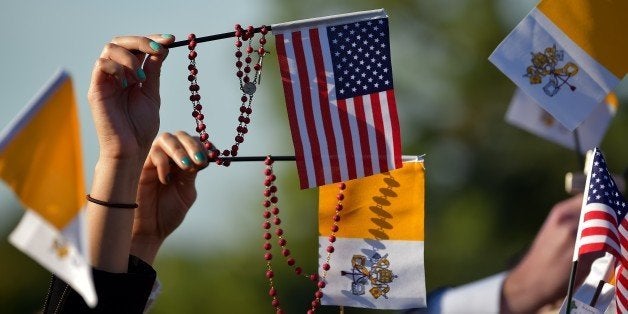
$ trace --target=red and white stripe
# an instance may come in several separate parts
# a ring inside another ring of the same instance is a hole
[[[584,254],[591,252],[605,251],[610,253],[619,259],[621,254],[620,240],[616,217],[614,210],[605,204],[599,203],[590,203],[583,208],[584,214],[582,225],[582,229],[580,235],[578,256]],[[626,223],[624,219],[622,225]]]
[[[362,177],[402,167],[400,131],[394,93],[392,89],[376,93],[340,100],[336,99],[334,72],[325,25],[314,28],[303,28],[296,31],[276,33],[276,45],[288,114],[296,156],[301,188],[308,188]]]
[[[628,250],[628,220],[623,219],[617,228],[616,216],[613,209],[601,203],[592,203],[584,206],[584,216],[583,225],[579,242],[579,246],[578,255],[594,252],[605,251],[610,253],[617,257],[618,263],[616,270],[616,305],[619,313],[628,313],[628,271],[625,266],[628,264],[627,256]]]
[[[617,313],[628,313],[628,271],[620,262],[619,265],[616,269],[616,288],[615,292],[616,298],[616,305]]]

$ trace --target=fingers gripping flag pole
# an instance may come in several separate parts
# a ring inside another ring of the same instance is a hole
[[[93,307],[98,303],[93,283],[86,237],[83,206],[85,191],[77,105],[70,76],[65,71],[59,71],[36,97],[22,111],[0,135],[0,176],[14,192],[27,211],[15,230],[11,233],[9,240],[12,244],[70,285],[81,295],[89,306]]]
[[[288,115],[296,156],[301,188],[308,188],[358,178],[388,171],[401,167],[401,140],[393,84],[389,42],[388,17],[382,9],[271,25],[276,38],[276,46]]]
[[[334,245],[335,250],[328,262],[326,249],[337,202],[336,196],[337,186],[327,185],[319,188],[319,264],[329,263],[330,267],[326,274],[326,285],[323,291],[322,304],[382,309],[397,309],[422,308],[426,306],[425,276],[424,269],[424,183],[425,177],[423,160],[405,161],[402,168],[383,173],[346,182],[340,226]]]
[[[628,72],[628,42],[625,38],[625,31],[628,27],[628,20],[624,16],[628,9],[628,2],[624,0],[609,0],[605,1],[591,0],[542,0],[499,45],[491,55],[489,59],[520,88],[537,102],[569,130],[573,130],[590,115],[594,109]]]

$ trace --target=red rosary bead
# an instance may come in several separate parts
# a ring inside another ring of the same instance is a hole
[[[287,246],[287,241],[284,237],[284,230],[279,227],[281,220],[278,215],[280,211],[278,207],[273,205],[278,203],[279,199],[276,193],[278,189],[273,183],[276,179],[272,165],[275,161],[268,155],[264,161],[266,167],[264,170],[264,187],[263,194],[265,198],[262,202],[264,209],[262,216],[266,219],[261,226],[267,230],[270,228],[270,217],[274,216],[272,221],[275,226],[274,232],[277,237],[277,242],[281,249],[280,254],[284,256],[289,267],[293,267],[295,274],[300,275],[304,272],[301,267],[296,265],[296,260],[291,256],[291,252]],[[322,273],[320,277],[317,273],[310,274],[305,276],[316,285],[317,289],[314,293],[314,299],[310,302],[311,306],[307,313],[313,313],[320,305],[321,299],[324,295],[322,290],[327,285],[324,281],[327,271],[331,270],[330,259],[330,254],[334,252],[335,248],[332,244],[337,240],[335,234],[339,229],[338,224],[340,217],[338,207],[342,208],[341,199],[339,199],[335,214],[332,218],[334,222],[331,228],[333,233],[329,237],[329,245],[325,248],[328,254],[325,262],[321,264]],[[278,313],[280,312],[279,303],[273,281],[274,275],[271,262],[272,258],[270,251],[272,247],[269,242],[265,242],[262,247],[267,251],[264,256],[267,262],[266,276],[269,281],[270,285],[269,295],[273,298],[272,303]],[[272,238],[272,234],[267,231],[264,234],[264,239],[268,241]],[[337,194],[342,196],[342,193]]]

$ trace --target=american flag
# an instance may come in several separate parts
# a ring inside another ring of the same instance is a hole
[[[592,252],[606,251],[614,255],[625,270],[628,264],[627,255],[628,251],[628,220],[625,219],[628,208],[625,200],[619,191],[609,171],[604,157],[601,151],[595,148],[589,175],[585,204],[582,209],[581,217],[580,236],[578,243],[578,256]],[[628,279],[626,271],[620,271],[616,273],[617,280],[616,299],[619,313],[628,313]]]
[[[358,178],[402,167],[400,133],[393,84],[389,42],[388,19],[383,9],[323,18],[272,25],[276,40],[276,46],[300,180],[302,189]]]

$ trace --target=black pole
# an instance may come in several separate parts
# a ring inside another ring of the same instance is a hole
[[[573,261],[568,287],[567,294],[566,314],[570,314],[571,310],[571,303],[573,296],[573,290],[575,282],[575,277],[577,269],[577,265],[578,261],[576,260],[577,261]]]
[[[595,307],[596,304],[603,288],[605,284],[606,283],[602,280],[600,280],[597,287],[595,292],[589,305],[593,307]]]
[[[220,157],[220,160],[225,161],[236,162],[243,161],[241,162],[258,161],[264,161],[268,157],[264,156],[242,156],[240,157]],[[270,155],[271,159],[275,161],[294,161],[296,160],[295,156],[276,156]],[[214,160],[209,160],[212,161],[216,161]]]
[[[235,31],[223,33],[201,37],[197,37],[195,40],[196,43],[206,42],[235,37]],[[189,40],[185,39],[187,40],[177,41],[169,45],[164,46],[168,48],[172,48],[186,46],[189,44]],[[262,27],[254,28],[254,33],[260,32]],[[272,30],[271,26],[265,26],[268,31]]]
[[[584,170],[585,164],[585,158],[581,151],[581,146],[580,139],[577,127],[576,129],[573,130],[574,141],[575,145],[575,149],[577,156],[578,162],[583,168]]]

